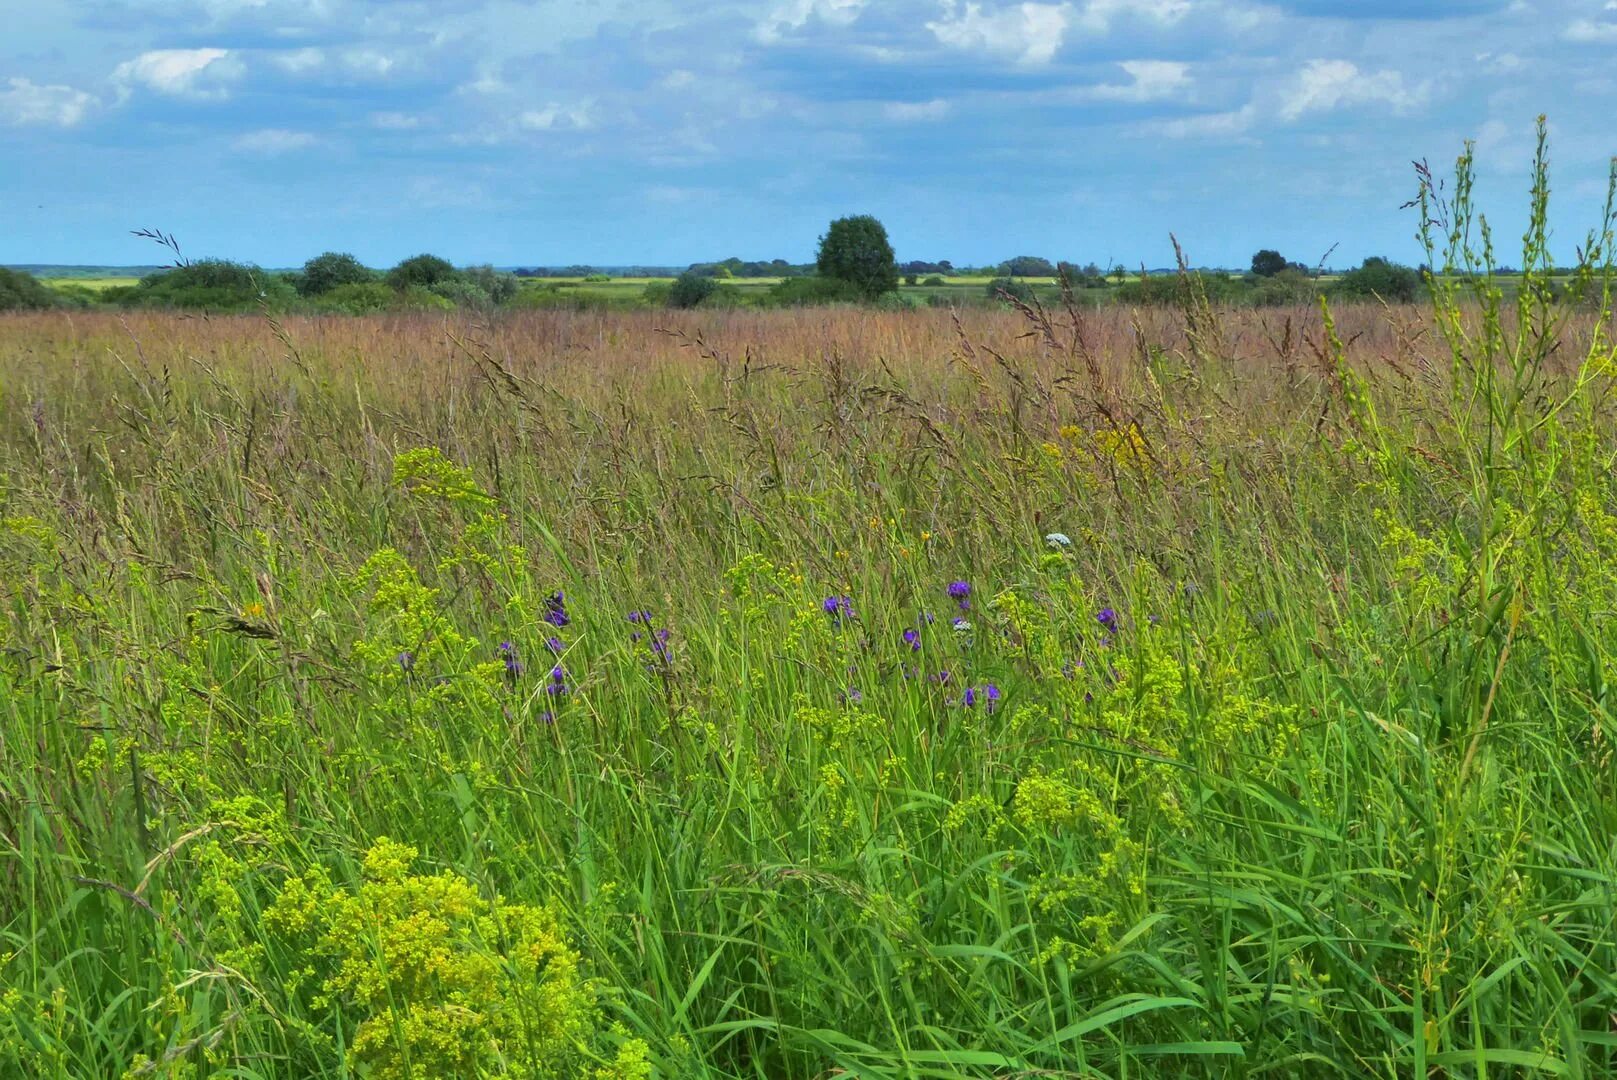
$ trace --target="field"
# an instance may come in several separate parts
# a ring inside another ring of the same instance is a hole
[[[36,1077],[1214,1077],[1612,1075],[1617,1066],[1617,792],[1611,686],[1617,674],[1617,417],[1610,308],[1452,299],[1423,308],[1241,311],[1103,308],[1030,318],[1009,309],[562,312],[334,318],[52,313],[0,317],[0,1075]]]

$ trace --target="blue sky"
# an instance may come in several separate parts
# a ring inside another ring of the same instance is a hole
[[[1197,264],[1242,265],[1259,245],[1311,263],[1334,243],[1338,266],[1379,252],[1414,263],[1411,158],[1447,166],[1467,137],[1478,140],[1481,198],[1503,234],[1519,234],[1535,115],[1550,115],[1558,245],[1567,256],[1599,212],[1617,123],[1617,0],[1453,0],[1449,2],[1181,0],[633,0],[5,0],[0,52],[0,262],[150,263],[159,253],[128,230],[152,226],[176,233],[187,252],[291,266],[324,249],[348,250],[379,266],[424,249],[464,262],[515,264],[677,264],[724,257],[809,259],[828,219],[847,213],[873,212],[886,223],[901,257],[984,263],[1017,254],[1159,266],[1171,261],[1170,230]]]

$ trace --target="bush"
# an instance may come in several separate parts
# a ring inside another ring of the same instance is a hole
[[[41,310],[56,306],[57,298],[49,287],[41,283],[31,275],[24,272],[0,268],[0,311],[13,310]]]
[[[821,276],[811,276],[783,280],[770,288],[763,301],[770,306],[810,306],[857,303],[864,299],[861,290],[851,283],[833,278]]]
[[[375,281],[377,275],[358,261],[352,254],[328,252],[308,260],[297,283],[298,291],[305,296],[319,296],[343,286],[354,285]]]
[[[587,283],[606,283],[612,280],[609,275],[602,273],[595,273],[584,276],[583,281]]]
[[[270,274],[255,265],[215,259],[205,259],[147,276],[131,289],[118,291],[111,299],[126,306],[157,307],[234,312],[255,311],[262,305],[283,310],[296,300],[295,290],[283,277]]]
[[[429,254],[422,254],[403,260],[388,272],[386,279],[389,285],[401,290],[414,286],[429,288],[441,282],[454,279],[458,276],[454,266],[446,260]]]
[[[313,298],[312,303],[316,311],[353,315],[372,314],[392,309],[401,305],[398,292],[379,281],[339,285]]]
[[[928,287],[942,287],[947,285],[946,279],[938,275],[931,275],[924,279],[921,284]]]
[[[1370,257],[1357,269],[1342,275],[1335,284],[1333,291],[1344,297],[1356,299],[1376,298],[1390,302],[1413,302],[1419,294],[1421,282],[1419,273],[1412,268],[1391,262],[1383,257]]]
[[[668,302],[670,306],[683,309],[695,308],[714,294],[718,287],[714,279],[691,271],[686,271],[677,277],[670,287],[668,295]]]
[[[1034,291],[1031,285],[1017,278],[1001,277],[993,280],[985,288],[986,295],[992,300],[1004,300],[1008,297],[1028,303],[1034,299]]]
[[[664,281],[654,281],[647,284],[641,294],[641,299],[647,306],[658,307],[670,306],[670,295],[672,291],[672,282]]]
[[[487,292],[475,283],[467,280],[447,280],[432,286],[428,291],[451,302],[454,306],[484,310],[491,308],[494,304]]]
[[[509,303],[517,294],[520,284],[514,275],[497,271],[492,266],[486,265],[470,267],[460,271],[459,277],[481,289],[491,303],[501,305]]]

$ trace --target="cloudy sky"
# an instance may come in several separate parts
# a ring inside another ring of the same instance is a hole
[[[152,226],[176,233],[187,251],[288,266],[331,247],[383,265],[420,250],[493,264],[676,263],[723,257],[808,259],[829,217],[869,211],[885,221],[901,257],[980,263],[1019,254],[1157,266],[1171,261],[1170,231],[1198,264],[1243,264],[1258,245],[1313,263],[1333,243],[1339,265],[1379,252],[1416,262],[1410,158],[1449,165],[1466,137],[1478,141],[1482,197],[1504,233],[1519,234],[1534,116],[1550,115],[1557,232],[1566,255],[1598,213],[1617,127],[1617,0],[1064,0],[26,0],[0,0],[0,262],[147,263],[159,253],[128,230]]]

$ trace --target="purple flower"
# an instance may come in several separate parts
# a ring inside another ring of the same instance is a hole
[[[560,653],[564,651],[565,647],[564,643],[556,636],[551,636],[546,639],[546,645],[548,649],[554,653]]]
[[[971,592],[971,585],[967,582],[962,580],[958,580],[950,583],[947,587],[947,593],[952,599],[959,600],[964,600],[968,598]]]
[[[566,679],[566,673],[564,668],[559,664],[552,668],[550,673],[552,681],[556,683],[564,683]]]
[[[902,638],[912,651],[919,651],[922,647],[919,633],[914,629],[908,629],[903,632]]]
[[[983,689],[987,710],[991,712],[995,708],[1001,697],[1001,692],[996,684],[990,683],[985,685]]]
[[[1111,634],[1116,634],[1118,630],[1118,617],[1114,609],[1105,606],[1096,615],[1097,622]]]
[[[861,691],[856,688],[849,688],[844,692],[840,692],[838,696],[841,703],[857,705],[863,702],[863,696]]]
[[[945,686],[949,684],[951,677],[949,670],[943,670],[932,676],[929,676],[929,681],[933,682],[941,686]]]
[[[832,620],[833,624],[840,625],[843,619],[852,617],[851,597],[844,596],[827,596],[822,603],[822,607],[825,612]]]
[[[558,628],[568,626],[570,619],[565,608],[565,597],[564,592],[558,591],[546,601],[547,610],[544,616],[545,621]]]
[[[414,654],[409,651],[404,651],[399,653],[396,659],[403,672],[407,674],[413,670],[415,659]]]
[[[974,707],[977,700],[977,690],[973,687],[968,687],[964,692],[962,699],[963,704],[969,707]]]
[[[651,650],[665,663],[671,659],[668,641],[671,632],[666,628],[660,628],[653,634],[651,642]]]
[[[629,613],[627,617],[629,622],[639,624],[649,624],[651,621],[651,616],[649,612],[644,610],[637,610]]]
[[[524,667],[520,661],[515,646],[509,641],[503,641],[496,647],[505,666],[505,672],[508,680],[513,682],[523,673]]]
[[[546,710],[539,715],[539,719],[541,723],[549,724],[553,724],[555,719],[555,715],[552,711]]]
[[[952,619],[951,625],[955,630],[967,630],[971,629],[971,623],[962,616],[957,616]]]

